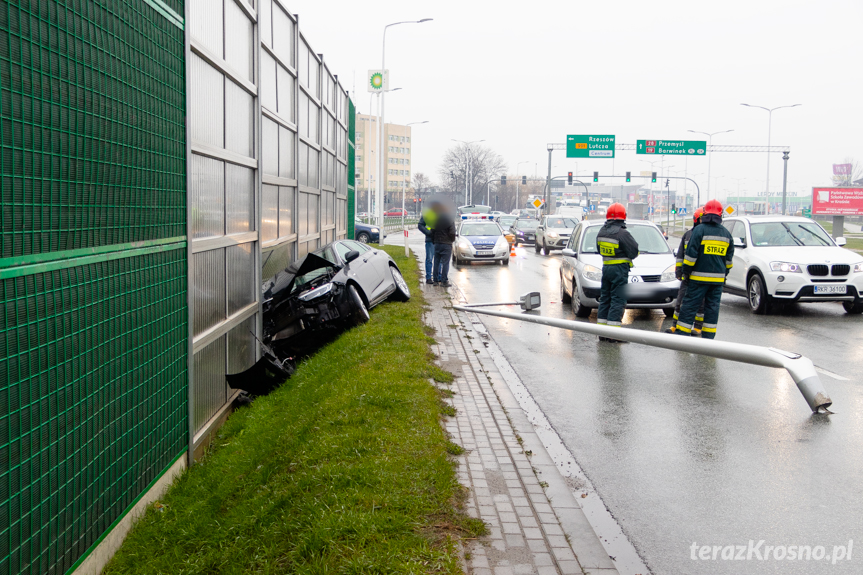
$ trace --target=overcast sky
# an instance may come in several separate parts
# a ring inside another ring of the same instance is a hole
[[[829,185],[833,165],[849,155],[863,161],[863,72],[860,30],[863,19],[863,0],[729,0],[717,1],[573,0],[553,2],[413,1],[298,0],[290,4],[314,50],[320,52],[348,90],[355,86],[358,111],[368,114],[370,99],[365,87],[366,71],[381,66],[382,27],[394,21],[433,18],[433,22],[395,26],[387,32],[387,62],[392,86],[403,90],[387,96],[386,121],[400,123],[429,120],[413,130],[413,168],[437,179],[439,160],[453,139],[482,140],[507,160],[512,174],[521,161],[520,172],[545,176],[548,162],[547,143],[564,143],[567,134],[615,134],[619,143],[635,143],[636,139],[700,139],[686,130],[735,132],[715,136],[713,144],[767,145],[768,113],[741,106],[741,102],[768,107],[800,103],[801,107],[773,112],[772,144],[790,146],[789,190],[808,194],[813,185]],[[712,160],[713,191],[753,193],[765,190],[766,154],[715,153]],[[578,160],[578,174],[650,170],[636,152],[618,152],[616,159]],[[702,202],[707,184],[707,158],[690,158],[687,170],[702,186]],[[771,156],[770,190],[781,194],[782,170],[781,153]],[[554,176],[577,170],[562,150],[553,155]],[[664,164],[684,173],[684,158],[667,156]]]

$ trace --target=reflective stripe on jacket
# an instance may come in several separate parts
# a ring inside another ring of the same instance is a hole
[[[684,273],[689,275],[689,281],[717,284],[723,284],[727,275],[733,264],[733,258],[734,248],[732,236],[724,226],[715,222],[704,222],[693,229],[683,260]]]
[[[596,241],[597,249],[603,260],[603,265],[625,264],[629,267],[633,266],[632,260],[638,256],[638,244],[632,236],[626,229],[625,223],[619,220],[609,220],[598,233]]]

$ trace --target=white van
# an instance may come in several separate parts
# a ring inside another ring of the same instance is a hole
[[[557,209],[556,215],[562,216],[580,221],[584,219],[584,208],[577,206],[562,206]]]

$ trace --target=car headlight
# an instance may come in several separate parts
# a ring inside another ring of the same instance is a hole
[[[660,278],[660,282],[664,283],[673,281],[676,279],[675,270],[675,265],[671,265],[663,271]]]
[[[591,265],[585,265],[582,271],[582,276],[586,279],[598,282],[602,280],[602,271],[601,269]]]
[[[521,236],[525,234],[523,232],[519,230],[520,231],[515,232],[520,236]]]
[[[559,234],[555,232],[551,231],[547,232],[547,234],[548,238],[557,239],[559,236]]]
[[[504,236],[500,236],[497,240],[495,245],[495,249],[498,250],[503,249],[507,249],[508,247],[508,243],[505,237]]]
[[[464,250],[468,250],[471,248],[471,244],[466,239],[462,238],[459,241],[459,247]]]
[[[863,262],[861,262],[853,265],[853,273],[863,273]]]
[[[333,283],[328,283],[309,291],[299,296],[298,299],[302,301],[310,301],[317,298],[327,294],[333,289]]]
[[[794,273],[803,273],[800,265],[795,263],[785,262],[771,262],[770,267],[771,271],[777,272]]]
[[[373,233],[379,233],[379,229],[377,228],[372,228],[371,231]]]

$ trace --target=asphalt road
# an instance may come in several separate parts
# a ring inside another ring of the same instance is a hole
[[[800,573],[863,573],[863,388],[857,373],[863,363],[863,316],[847,316],[839,304],[796,305],[776,316],[752,316],[744,299],[726,294],[722,301],[717,338],[801,352],[822,369],[821,379],[834,402],[832,415],[814,415],[785,370],[764,368],[638,345],[599,343],[595,337],[505,319],[482,316],[490,333],[653,573]],[[450,276],[471,303],[510,300],[529,290],[542,292],[542,315],[576,319],[569,306],[559,303],[559,253],[545,257],[527,248],[507,266],[475,264],[452,270]],[[819,545],[826,547],[827,560],[759,560],[757,551],[747,560],[692,560],[691,546],[747,545],[751,540],[764,546]],[[660,311],[627,311],[624,328],[662,331],[671,324]],[[830,561],[834,546],[846,545],[853,539],[852,560]],[[596,322],[595,312],[587,321]]]

